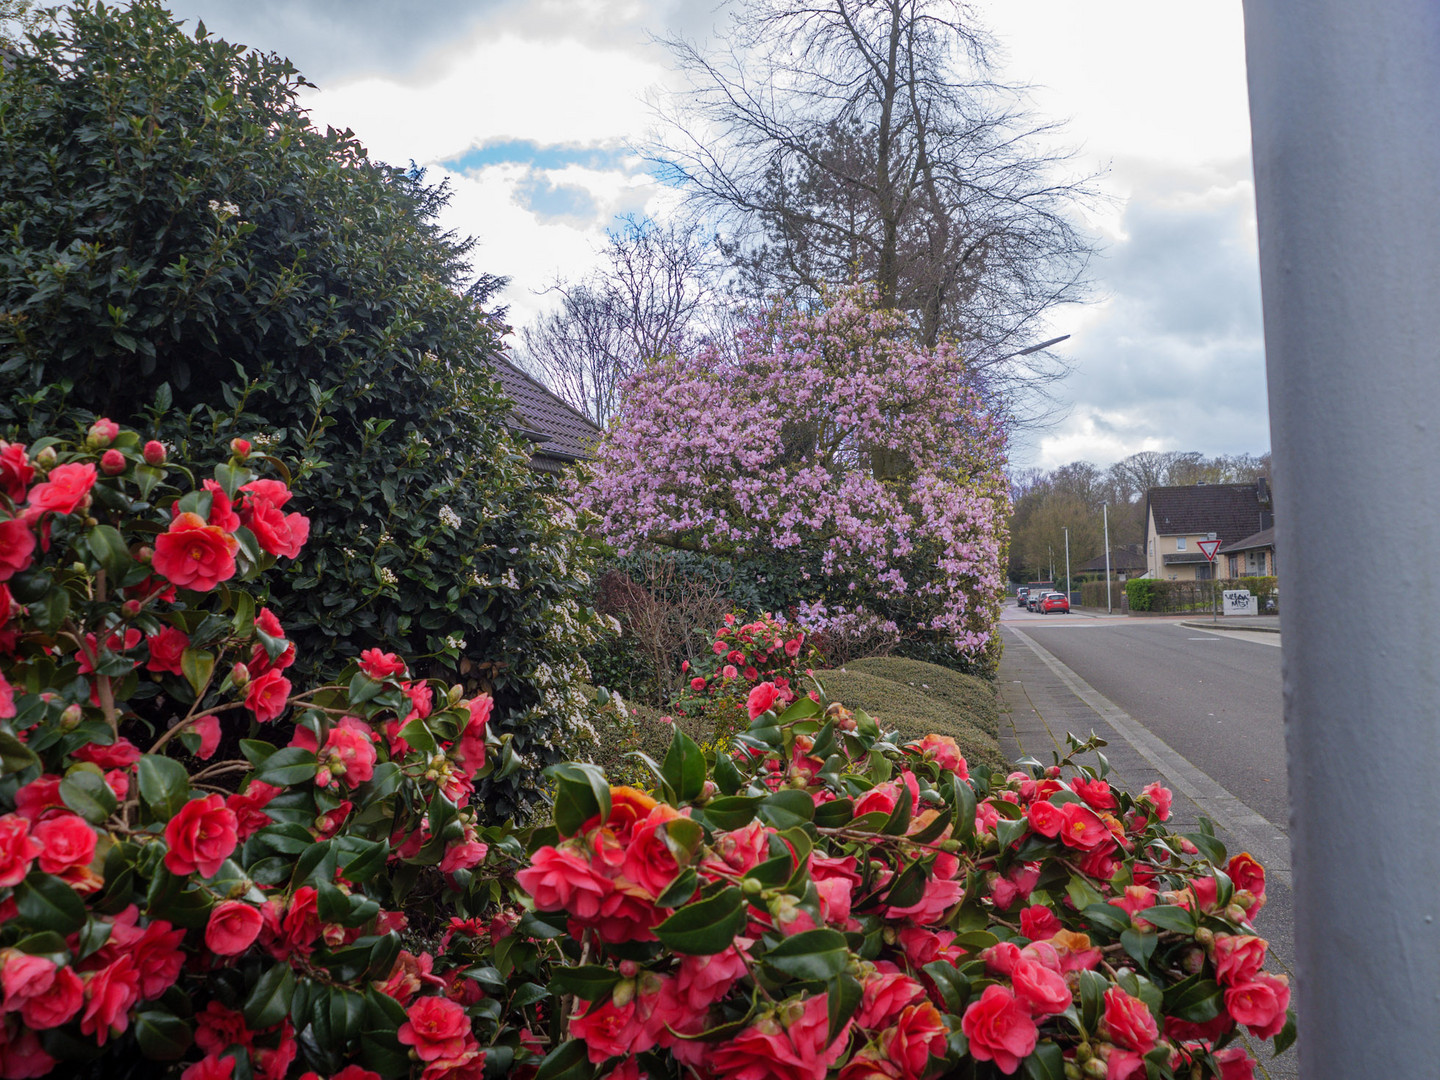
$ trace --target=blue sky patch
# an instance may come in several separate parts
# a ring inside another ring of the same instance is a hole
[[[532,172],[528,177],[515,187],[515,198],[520,205],[543,219],[564,218],[587,220],[594,218],[598,212],[598,206],[589,192],[579,186],[553,183]]]
[[[556,170],[576,165],[590,169],[627,171],[626,159],[632,155],[622,147],[590,147],[560,144],[542,144],[528,140],[505,140],[486,144],[471,149],[458,157],[439,162],[443,167],[454,172],[463,173],[499,164],[520,164],[543,170]]]

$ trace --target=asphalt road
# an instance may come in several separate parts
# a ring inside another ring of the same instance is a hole
[[[1003,618],[1026,632],[1094,688],[1284,832],[1288,830],[1286,763],[1283,735],[1280,635],[1212,633],[1163,619],[1097,618],[1079,614],[1042,616],[1011,609]]]

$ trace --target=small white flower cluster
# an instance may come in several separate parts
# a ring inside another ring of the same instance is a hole
[[[513,567],[506,570],[500,580],[503,585],[513,590],[519,590],[522,586],[515,570]]]
[[[446,643],[449,648],[460,650],[464,650],[467,646],[467,640],[462,636],[458,634],[451,634],[446,637]]]
[[[236,216],[240,213],[240,208],[232,202],[227,201],[223,203],[213,199],[208,202],[209,209],[218,217],[225,218]]]
[[[461,524],[461,520],[458,514],[447,504],[441,506],[438,512],[438,517],[442,525],[452,529],[458,529]]]
[[[398,580],[394,571],[388,567],[379,567],[376,571],[376,575],[383,585],[394,586],[398,584]]]

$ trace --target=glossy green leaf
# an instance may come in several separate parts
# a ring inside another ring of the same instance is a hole
[[[739,888],[729,886],[711,898],[690,904],[678,910],[655,928],[654,932],[660,941],[675,952],[690,955],[714,955],[730,947],[747,920],[745,897]]]
[[[316,758],[312,752],[296,747],[286,747],[269,756],[257,769],[253,778],[280,787],[288,787],[314,780],[318,765]]]
[[[569,836],[577,834],[587,820],[597,816],[603,821],[609,818],[611,806],[609,785],[602,771],[596,766],[571,762],[549,767],[543,774],[557,783],[554,807],[554,818],[556,826],[562,835]]]
[[[1222,988],[1214,981],[1195,974],[1171,986],[1164,992],[1163,1009],[1165,1015],[1196,1023],[1204,1023],[1212,1020],[1220,1014],[1223,998]]]
[[[197,695],[203,692],[212,678],[216,662],[216,654],[208,650],[193,648],[187,648],[182,651],[181,664],[184,677]]]
[[[180,811],[188,799],[190,794],[189,775],[184,766],[178,762],[160,755],[146,754],[140,757],[137,768],[138,785],[141,798],[157,820],[167,821]]]
[[[36,871],[32,873],[15,887],[14,896],[19,916],[31,927],[67,935],[81,929],[87,918],[84,902],[69,884],[59,878]]]
[[[188,1024],[169,1011],[151,1008],[135,1013],[134,1024],[136,1037],[146,1058],[161,1061],[173,1061],[181,1058],[193,1043],[193,1036]]]
[[[558,993],[571,994],[586,1002],[600,1001],[604,995],[608,995],[622,978],[617,970],[603,965],[582,965],[575,967],[557,967],[552,970],[550,982],[553,990]]]
[[[1193,934],[1198,926],[1194,914],[1186,908],[1173,905],[1158,905],[1144,909],[1140,916],[1154,926],[1186,934]]]
[[[66,806],[93,825],[101,825],[117,808],[116,797],[101,774],[84,768],[72,768],[59,784],[59,794]]]
[[[764,796],[722,796],[712,800],[703,807],[704,817],[716,830],[729,831],[743,827],[754,819]]]
[[[112,583],[122,581],[133,560],[128,548],[121,534],[113,526],[101,524],[93,527],[86,533],[86,542],[91,552],[104,569]]]
[[[677,727],[662,765],[662,775],[680,803],[687,803],[698,797],[704,789],[707,773],[703,751],[693,740]]]
[[[800,980],[829,980],[847,969],[850,963],[850,955],[845,935],[835,930],[821,928],[802,932],[787,938],[764,955],[762,962],[766,968]]]
[[[595,1075],[596,1067],[590,1063],[586,1044],[579,1040],[566,1040],[550,1051],[541,1063],[534,1080],[588,1080]]]
[[[289,1012],[295,985],[293,969],[286,962],[276,962],[263,972],[244,1003],[243,1012],[246,1023],[252,1029],[269,1027],[279,1023]]]
[[[783,789],[763,799],[758,810],[758,815],[762,820],[778,829],[785,829],[808,822],[813,818],[815,809],[813,800],[807,792],[793,789]]]
[[[1043,1041],[1038,1043],[1035,1049],[1023,1062],[1025,1080],[1064,1080],[1064,1057],[1060,1046],[1052,1042]]]

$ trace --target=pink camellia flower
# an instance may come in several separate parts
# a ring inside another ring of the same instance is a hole
[[[993,1061],[1003,1074],[1012,1075],[1017,1071],[1022,1060],[1033,1052],[1038,1040],[1038,1029],[1028,1010],[1009,989],[999,985],[987,986],[981,997],[968,1006],[962,1020],[962,1030],[969,1042],[971,1054],[979,1061]]]
[[[100,469],[107,476],[117,476],[125,472],[128,465],[127,459],[119,450],[109,449],[101,456]]]
[[[200,1061],[190,1065],[182,1072],[180,1080],[232,1080],[236,1061],[234,1056],[221,1057],[209,1055]]]
[[[928,758],[935,761],[940,768],[954,773],[961,779],[968,779],[968,766],[955,739],[951,737],[930,733],[915,746]]]
[[[1287,1020],[1286,1014],[1291,994],[1287,978],[1261,971],[1256,973],[1251,981],[1226,990],[1224,995],[1225,1009],[1234,1020],[1246,1026],[1254,1037],[1264,1040],[1272,1038],[1281,1031]]]
[[[330,731],[325,746],[317,755],[333,776],[338,776],[349,787],[353,788],[371,779],[377,758],[372,729],[358,717],[344,716]]]
[[[165,445],[157,440],[149,440],[142,447],[142,457],[146,463],[153,466],[157,466],[165,463],[167,452]]]
[[[1044,905],[1036,904],[1023,909],[1020,914],[1021,933],[1033,941],[1047,940],[1063,928],[1060,921],[1051,908]]]
[[[662,830],[664,825],[681,817],[680,812],[662,802],[652,808],[646,818],[635,826],[625,852],[621,873],[626,879],[646,892],[652,899],[659,896],[681,870]]]
[[[888,1027],[893,1019],[907,1006],[924,998],[925,991],[921,985],[897,968],[893,970],[879,970],[877,965],[877,971],[862,980],[862,1001],[854,1016],[855,1023],[861,1028],[873,1031]],[[895,968],[890,963],[884,967]]]
[[[781,695],[774,682],[763,682],[752,688],[748,695],[747,702],[749,716],[752,721],[770,709]]]
[[[1231,1046],[1215,1054],[1215,1059],[1220,1068],[1220,1080],[1254,1080],[1254,1071],[1255,1061],[1243,1046]]]
[[[285,710],[292,688],[290,681],[282,675],[279,670],[273,669],[253,678],[249,683],[244,705],[253,712],[259,722],[265,723],[277,719]]]
[[[1103,1021],[1111,1041],[1143,1055],[1153,1049],[1159,1037],[1158,1025],[1146,1004],[1117,987],[1111,987],[1104,994],[1105,1007]]]
[[[1145,1080],[1147,1075],[1144,1059],[1141,1054],[1126,1048],[1117,1046],[1112,1048],[1109,1056],[1106,1062],[1105,1080]]]
[[[234,511],[230,497],[222,486],[214,480],[206,479],[202,483],[203,490],[211,495],[211,506],[208,518],[208,524],[219,528],[228,533],[232,533],[241,527],[241,520]]]
[[[1067,803],[1060,808],[1062,824],[1058,835],[1065,845],[1084,851],[1095,851],[1103,845],[1112,845],[1114,841],[1111,831],[1094,811],[1079,803]]]
[[[467,1039],[471,1037],[471,1024],[462,1006],[443,997],[427,996],[415,1000],[409,1008],[407,1022],[399,1027],[395,1037],[401,1044],[412,1047],[417,1057],[427,1063],[442,1058],[455,1057],[465,1050]]]
[[[1142,788],[1142,798],[1149,800],[1153,806],[1156,819],[1162,822],[1167,821],[1170,815],[1173,798],[1172,792],[1158,782],[1153,782]]]
[[[36,1032],[22,1028],[8,1041],[0,1043],[0,1074],[7,1078],[31,1078],[49,1075],[58,1062],[44,1050]],[[0,1040],[8,1037],[7,1027],[0,1023]]]
[[[892,814],[900,798],[900,785],[893,780],[876,786],[855,800],[854,816],[859,817],[873,812]]]
[[[845,1051],[851,1026],[848,1022],[833,1041],[828,1041],[827,994],[809,996],[802,1002],[789,1001],[781,1005],[778,1010],[751,1024],[730,1040],[716,1045],[712,1050],[709,1063],[714,1072],[731,1080],[765,1080],[772,1078],[820,1078]]]
[[[237,816],[237,834],[239,839],[244,839],[259,829],[272,823],[270,818],[264,811],[264,807],[281,792],[281,788],[253,779],[243,792],[228,796],[226,804]]]
[[[1264,897],[1266,882],[1264,867],[1246,851],[1232,857],[1227,864],[1227,871],[1233,882],[1236,890],[1245,890],[1259,897]]]
[[[136,969],[129,955],[123,954],[109,964],[85,977],[85,1004],[80,1025],[81,1034],[94,1036],[97,1044],[103,1046],[111,1035],[123,1034],[129,1026],[129,1011],[139,998],[140,973]]]
[[[189,645],[189,636],[176,627],[166,625],[158,633],[145,637],[150,654],[144,669],[154,672],[167,672],[177,675],[183,675],[182,657],[184,651]]]
[[[187,512],[175,517],[167,532],[156,538],[152,565],[155,571],[179,587],[204,592],[233,577],[236,571],[235,555],[239,544],[232,535],[195,514]]]
[[[228,900],[220,903],[211,910],[205,933],[205,941],[208,948],[217,955],[234,956],[244,952],[257,938],[263,924],[263,916],[256,906],[237,900]]]
[[[93,463],[69,463],[56,466],[47,476],[45,481],[30,489],[27,504],[27,517],[49,512],[64,515],[72,513],[87,500],[97,478],[97,469]]]
[[[1072,1001],[1071,992],[1062,974],[1035,961],[1024,959],[1017,962],[1011,973],[1012,982],[1016,998],[1025,1004],[1034,1016],[1048,1016],[1062,1014]]]
[[[43,845],[30,835],[31,825],[29,820],[12,813],[0,816],[0,887],[12,888],[22,882],[29,872],[34,859],[43,851]]]
[[[108,418],[103,417],[96,420],[87,431],[87,444],[98,449],[110,445],[120,434],[119,424]]]
[[[191,731],[200,737],[200,743],[195,754],[202,760],[209,760],[217,750],[221,739],[222,731],[218,717],[212,714],[208,714],[198,718],[191,723]]]
[[[727,679],[734,679],[738,677],[738,670],[734,665],[728,664],[723,667],[722,672],[723,677]]]
[[[72,813],[52,817],[35,825],[33,835],[43,848],[39,856],[39,868],[46,873],[59,875],[74,866],[88,866],[94,858],[97,840],[96,831],[83,819]]]
[[[579,856],[571,846],[561,848],[549,846],[540,848],[530,859],[530,865],[516,875],[517,882],[535,901],[537,911],[566,911],[582,919],[593,919],[599,915],[601,902],[613,889],[611,883],[593,870],[588,860]]]
[[[784,647],[785,656],[792,659],[798,657],[802,647],[805,634],[801,633],[794,638],[785,642]]]
[[[15,717],[18,712],[14,697],[14,688],[5,677],[3,673],[0,673],[0,719],[9,719]]]
[[[360,656],[359,667],[369,677],[378,681],[404,674],[406,670],[405,662],[392,653],[383,652],[377,648],[363,650]]]
[[[29,460],[24,444],[12,443],[0,440],[0,490],[16,507],[24,502],[28,486],[33,479],[35,471]]]
[[[574,1037],[584,1042],[591,1065],[601,1063],[614,1056],[632,1056],[638,1052],[645,1052],[655,1045],[655,1038],[637,1016],[637,1000],[633,997],[620,1007],[616,1005],[613,996],[592,1003],[584,1014],[570,1019],[570,1031]]]
[[[0,956],[0,985],[3,989],[3,1012],[17,1012],[32,998],[44,993],[54,982],[58,968],[54,962],[44,957],[30,955],[7,948]]]
[[[10,519],[0,518],[0,582],[8,581],[14,574],[27,570],[33,564],[33,554],[37,543],[36,538],[26,522],[20,518]]]
[[[1234,986],[1250,982],[1263,967],[1269,943],[1257,936],[1243,935],[1215,934],[1213,952],[1217,981],[1228,986]]]
[[[691,689],[696,692],[705,690],[706,684],[706,680],[702,677],[697,676],[691,679]]]
[[[921,1080],[931,1057],[941,1058],[945,1056],[948,1031],[938,1010],[928,1001],[904,1007],[894,1026],[881,1034],[879,1044],[889,1060],[899,1065],[904,1080]]]
[[[69,1022],[80,1010],[84,1000],[84,983],[80,976],[69,966],[56,969],[53,978],[47,981],[43,989],[29,995],[21,1008],[21,1017],[26,1026],[34,1030],[46,1030]]]
[[[701,956],[683,955],[673,989],[677,997],[692,1013],[703,1014],[712,1005],[723,999],[738,980],[746,974],[747,968],[740,950],[749,947],[749,939],[739,939],[736,943],[718,954]]]
[[[453,844],[448,848],[440,864],[441,873],[450,874],[457,870],[469,870],[482,863],[488,854],[488,845],[472,840]]]
[[[186,875],[197,871],[205,878],[213,876],[238,845],[237,827],[238,823],[235,813],[226,806],[225,799],[217,793],[187,802],[165,827],[165,838],[169,847],[164,859],[167,868],[173,874]]]
[[[1099,779],[1088,779],[1077,776],[1071,782],[1071,788],[1089,805],[1096,810],[1107,810],[1116,808],[1117,802],[1107,781]]]

